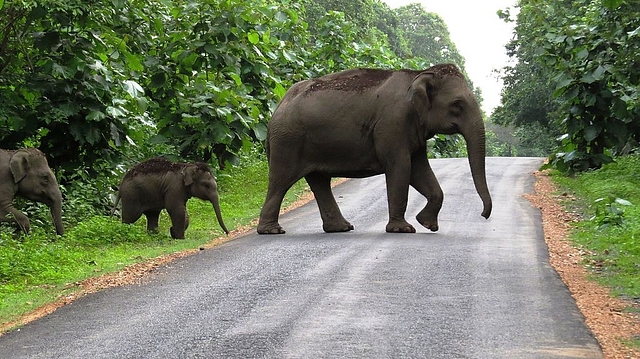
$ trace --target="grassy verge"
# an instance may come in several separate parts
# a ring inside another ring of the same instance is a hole
[[[553,176],[564,190],[575,194],[578,199],[573,203],[568,205],[582,215],[582,220],[576,226],[572,239],[587,252],[587,264],[597,280],[612,289],[613,294],[636,301],[640,299],[640,154],[618,158],[616,162],[605,166],[599,170],[585,173],[573,177]]]
[[[48,231],[36,229],[28,236],[15,237],[7,232],[0,232],[0,323],[8,323],[45,304],[79,290],[73,283],[104,274],[117,271],[128,265],[166,254],[197,248],[224,234],[217,223],[211,204],[192,198],[188,203],[191,222],[185,240],[172,240],[169,235],[170,220],[164,211],[161,217],[159,234],[151,235],[145,232],[146,221],[142,219],[132,225],[124,225],[116,218],[96,216],[83,220],[75,226],[67,229],[65,236],[53,239]],[[265,161],[253,160],[241,167],[232,168],[218,175],[218,181],[222,214],[229,230],[249,225],[258,215],[266,194],[268,166]],[[297,183],[288,193],[285,204],[295,201],[306,189],[306,182]]]

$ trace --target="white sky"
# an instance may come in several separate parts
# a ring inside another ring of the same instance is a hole
[[[450,33],[451,40],[456,46],[459,52],[466,60],[465,67],[468,74],[475,86],[481,88],[483,99],[483,109],[487,115],[491,115],[493,109],[500,104],[500,94],[502,87],[502,83],[492,71],[508,64],[509,59],[506,53],[505,46],[512,37],[512,24],[507,24],[495,14],[499,10],[514,7],[516,0],[382,0],[392,9],[412,3],[420,2],[426,11],[439,14],[446,23]]]

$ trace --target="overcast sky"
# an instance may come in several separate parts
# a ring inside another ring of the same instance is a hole
[[[504,22],[496,14],[497,10],[511,8],[515,5],[517,0],[382,0],[393,9],[398,7],[417,2],[422,4],[426,11],[439,14],[447,24],[452,41],[466,61],[465,65],[467,72],[475,86],[481,88],[484,100],[483,108],[487,115],[491,115],[494,108],[500,104],[500,92],[503,85],[496,77],[492,70],[502,68],[509,62],[504,45],[512,38],[512,25]]]

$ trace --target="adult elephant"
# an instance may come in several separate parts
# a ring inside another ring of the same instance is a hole
[[[386,177],[389,217],[386,232],[414,233],[416,229],[405,220],[409,184],[427,198],[427,204],[416,217],[419,223],[432,231],[438,231],[437,217],[443,203],[443,193],[426,157],[426,141],[436,134],[462,134],[466,141],[472,178],[484,205],[482,216],[488,218],[493,207],[485,176],[485,131],[480,108],[464,77],[456,66],[449,64],[440,64],[423,71],[402,70],[354,69],[296,83],[287,92],[269,122],[266,146],[269,164],[269,181],[266,199],[261,211],[257,231],[261,234],[280,234],[285,232],[278,222],[279,210],[285,193],[295,182],[304,176],[315,196],[322,218],[324,232],[339,232],[353,230],[353,226],[343,217],[331,192],[330,181],[332,177],[366,177],[384,173]]]
[[[204,163],[176,163],[163,158],[152,158],[136,165],[127,172],[122,180],[112,213],[114,213],[119,201],[122,200],[122,223],[134,223],[144,214],[147,219],[147,230],[151,232],[157,231],[160,212],[165,208],[171,218],[172,226],[170,231],[172,238],[183,239],[189,224],[189,218],[186,206],[188,199],[194,197],[211,202],[219,224],[226,234],[230,233],[224,223],[221,215],[217,185],[209,166]]]
[[[27,216],[13,206],[13,198],[19,196],[34,201],[46,204],[50,209],[54,225],[58,235],[64,235],[64,230],[62,219],[62,195],[54,174],[50,168],[45,156],[40,150],[32,148],[9,150],[0,149],[0,221],[15,221],[23,232],[30,233],[30,222]],[[13,219],[8,218],[9,214]]]

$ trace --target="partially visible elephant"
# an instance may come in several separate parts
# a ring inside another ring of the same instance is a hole
[[[46,157],[40,150],[32,148],[9,150],[0,149],[0,221],[15,221],[24,233],[30,233],[30,222],[27,216],[15,208],[12,203],[15,196],[19,196],[34,201],[46,204],[50,209],[57,235],[64,235],[64,230],[62,219],[62,195],[54,174],[48,164]],[[11,215],[12,219],[6,216]]]
[[[330,183],[332,177],[366,177],[384,173],[386,177],[389,217],[386,232],[414,233],[416,229],[405,220],[409,184],[426,197],[428,202],[416,218],[420,224],[432,231],[438,231],[437,217],[443,202],[444,195],[427,159],[426,141],[436,134],[462,134],[466,141],[471,172],[476,189],[483,203],[482,217],[488,218],[493,207],[485,176],[485,131],[480,108],[464,77],[455,65],[441,63],[423,71],[404,70],[354,69],[296,83],[287,91],[269,122],[266,146],[269,164],[269,181],[266,199],[261,211],[257,232],[261,234],[280,234],[286,232],[278,223],[279,211],[284,195],[295,182],[304,177],[314,194],[319,208],[325,232],[340,232],[353,230],[353,226],[344,218],[332,194]]]
[[[122,223],[135,223],[144,214],[147,219],[147,230],[151,232],[157,231],[160,211],[166,209],[171,219],[172,225],[170,232],[172,237],[178,239],[184,239],[186,230],[189,224],[189,218],[186,206],[188,199],[195,197],[212,203],[218,222],[226,234],[230,234],[223,221],[220,209],[217,185],[210,168],[207,164],[198,162],[193,164],[173,162],[163,158],[153,158],[137,164],[126,173],[122,180],[112,213],[114,213],[119,201],[122,200]]]

